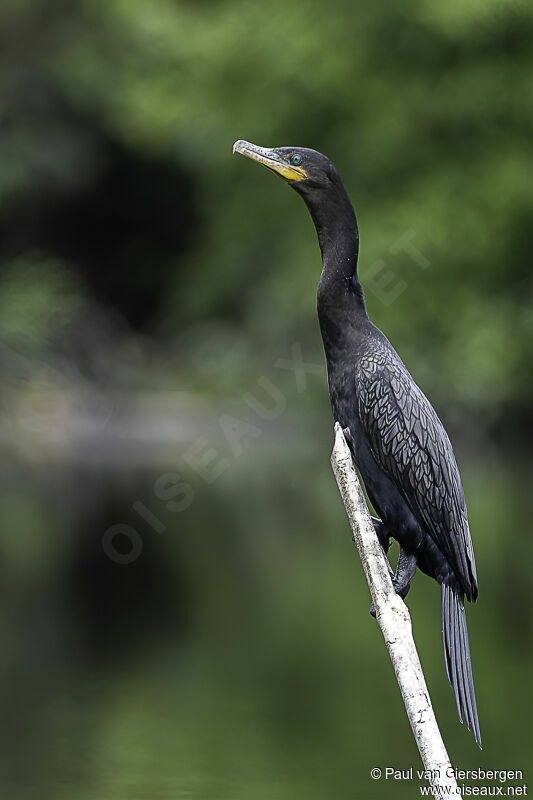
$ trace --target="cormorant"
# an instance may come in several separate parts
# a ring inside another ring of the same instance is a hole
[[[317,293],[318,316],[327,361],[329,390],[334,419],[341,425],[372,504],[381,517],[373,521],[380,541],[387,554],[391,536],[399,542],[400,552],[393,581],[396,591],[405,598],[417,566],[441,585],[443,646],[447,675],[454,692],[459,715],[482,747],[472,675],[464,600],[475,601],[478,593],[475,562],[463,489],[451,443],[438,416],[384,334],[369,319],[357,273],[358,247],[358,228],[353,207],[334,164],[316,150],[298,147],[263,148],[239,139],[232,150],[262,164],[289,183],[305,201],[317,230],[323,265]]]

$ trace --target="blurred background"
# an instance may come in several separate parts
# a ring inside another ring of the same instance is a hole
[[[456,767],[528,770],[532,751],[530,465],[525,446],[531,425],[531,310],[531,13],[522,2],[409,0],[402,4],[220,0],[3,0],[0,11],[0,277],[1,400],[0,669],[1,680],[0,793],[9,800],[202,798],[252,800],[417,796],[417,784],[370,780],[372,767],[419,767],[419,760],[379,629],[368,613],[368,592],[329,464],[332,425],[315,296],[321,261],[312,222],[302,200],[266,171],[230,153],[234,140],[314,147],[333,158],[357,209],[361,237],[360,272],[371,317],[386,333],[433,403],[450,433],[462,471],[478,565],[481,597],[468,616],[484,751],[458,722],[442,659],[439,587],[418,573],[408,599],[415,635],[444,739]]]

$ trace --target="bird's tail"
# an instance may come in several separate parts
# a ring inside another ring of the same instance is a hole
[[[477,744],[481,748],[481,739],[473,681],[465,610],[463,600],[463,593],[458,589],[442,583],[442,622],[444,655],[448,679],[454,691],[457,708],[461,722],[465,720],[469,730],[472,730]]]

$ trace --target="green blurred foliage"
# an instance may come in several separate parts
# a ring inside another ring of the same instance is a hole
[[[428,683],[454,765],[528,770],[531,750],[531,569],[523,549],[530,527],[530,489],[522,436],[531,421],[531,53],[533,17],[525,3],[496,0],[388,3],[219,0],[4,0],[0,8],[0,221],[46,192],[47,202],[89,185],[101,171],[101,141],[112,142],[143,163],[157,163],[188,178],[196,218],[186,244],[157,279],[152,262],[121,277],[125,294],[158,281],[156,311],[147,330],[132,330],[113,307],[101,308],[92,293],[89,268],[66,255],[30,247],[0,263],[0,337],[6,366],[0,432],[7,451],[0,517],[1,667],[4,689],[0,788],[6,798],[97,800],[333,798],[414,796],[417,786],[370,781],[372,766],[417,767],[418,758],[379,632],[367,613],[369,600],[328,463],[331,430],[325,376],[312,376],[303,394],[273,363],[300,341],[307,360],[322,362],[314,296],[321,263],[314,230],[302,201],[272,176],[230,153],[239,137],[264,145],[303,145],[323,151],[336,163],[356,208],[361,234],[360,269],[370,315],[391,339],[449,427],[463,472],[480,578],[480,603],[468,612],[484,749],[480,754],[458,722],[442,661],[438,587],[419,575],[408,598]],[[154,463],[129,460],[127,424],[115,450],[102,456],[90,437],[105,439],[108,419],[122,421],[119,389],[156,418],[170,396],[176,427],[203,434],[227,455],[213,431],[219,413],[243,414],[242,392],[255,390],[259,375],[267,375],[281,390],[288,406],[279,421],[262,425],[257,445],[210,486],[186,466],[180,446],[162,441]],[[134,580],[89,570],[103,533],[118,521],[142,530],[144,550]],[[153,493],[154,480],[175,468],[194,486],[195,501],[184,514],[171,515]],[[96,629],[108,623],[120,657],[90,651],[87,603],[96,596]],[[166,532],[156,536],[131,510],[139,498],[165,521]],[[68,438],[78,417],[84,422],[81,447]],[[175,607],[185,616],[179,625],[165,615]],[[398,246],[406,234],[419,255]]]
[[[15,94],[28,80],[59,94],[69,106],[130,147],[178,162],[193,176],[202,219],[201,228],[164,295],[163,330],[174,333],[195,322],[216,319],[244,324],[255,345],[308,331],[314,324],[314,290],[319,268],[318,249],[304,207],[277,182],[230,155],[232,142],[239,137],[266,144],[300,144],[324,151],[336,162],[357,208],[361,231],[360,273],[363,279],[381,260],[409,289],[398,302],[387,305],[367,286],[368,304],[374,320],[415,359],[420,337],[428,338],[444,368],[435,371],[435,391],[445,398],[450,381],[457,400],[479,410],[495,392],[500,402],[525,406],[528,387],[528,257],[530,250],[530,77],[532,17],[528,8],[520,3],[447,3],[444,11],[429,1],[367,8],[365,4],[269,2],[268,7],[248,2],[95,1],[64,3],[48,0],[3,8],[6,47],[2,56],[19,81],[11,89]],[[70,137],[56,116],[41,111],[38,125],[31,124],[29,107],[3,142],[2,196],[24,191],[41,174],[56,182],[82,180],[84,129]],[[409,230],[430,266],[423,271],[407,252],[390,253],[398,239]]]

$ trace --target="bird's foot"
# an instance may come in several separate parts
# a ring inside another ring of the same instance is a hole
[[[396,580],[396,576],[392,578],[392,583],[396,593],[404,600],[407,595],[410,588],[410,581],[406,583],[401,583]]]
[[[391,575],[392,583],[396,593],[403,599],[407,596],[410,586],[410,582],[416,570],[417,563],[416,554],[407,552],[401,547],[396,572],[397,573],[393,573],[387,558],[387,562]],[[370,607],[370,613],[373,618],[376,618],[376,610],[373,600]]]
[[[384,551],[385,555],[387,555],[391,543],[390,540],[390,535],[382,519],[371,516],[371,520],[375,530],[376,534],[381,545]],[[391,574],[392,576],[392,569]]]
[[[396,572],[392,580],[393,585],[396,592],[403,600],[406,597],[410,587],[410,582],[416,571],[417,563],[417,558],[415,553],[408,552],[401,547],[398,560]]]
[[[353,440],[351,432],[349,427],[347,427],[343,429],[343,434],[346,441],[351,450],[353,446]]]

